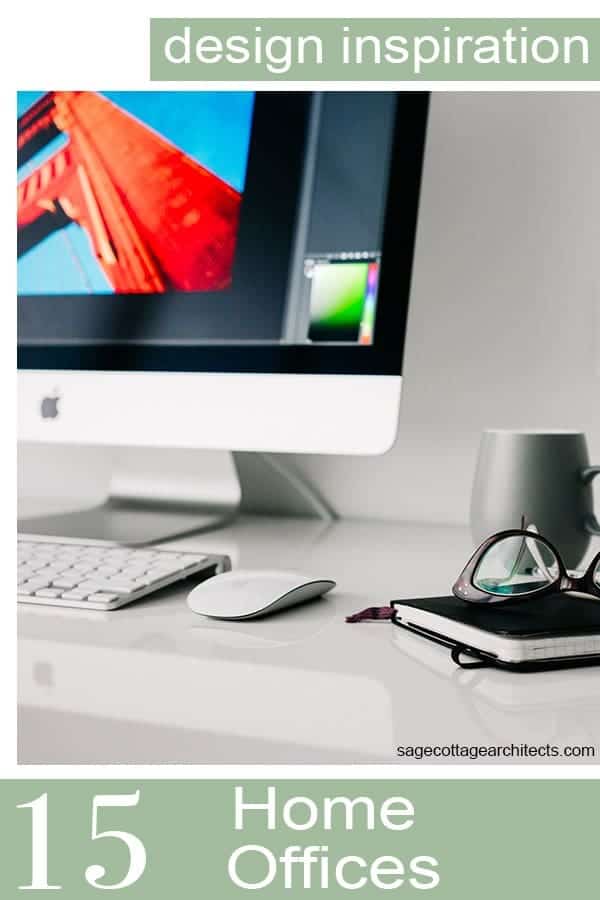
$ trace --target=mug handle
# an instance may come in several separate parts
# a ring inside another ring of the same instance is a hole
[[[595,477],[600,474],[600,466],[591,466],[582,469],[580,473],[581,480],[587,485],[592,482]],[[588,532],[593,535],[600,536],[600,523],[595,515],[591,514],[586,518],[585,527]]]

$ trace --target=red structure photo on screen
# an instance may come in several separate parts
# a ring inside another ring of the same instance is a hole
[[[18,185],[17,211],[18,253],[20,257],[56,232],[75,222],[87,234],[94,256],[115,293],[122,294],[220,290],[230,285],[242,194],[161,135],[99,93],[83,91],[56,91],[46,93],[17,120],[18,166],[32,159],[61,134],[69,138],[54,154],[40,162]]]

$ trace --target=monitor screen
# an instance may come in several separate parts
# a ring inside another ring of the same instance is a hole
[[[48,91],[17,94],[17,211],[19,364],[24,368],[119,369],[190,371],[264,371],[400,373],[425,125],[426,95],[385,92],[272,93],[189,91]]]
[[[28,295],[116,295],[216,291],[226,290],[231,284],[248,157],[254,95],[247,93],[89,92],[20,92],[17,97],[18,235],[18,292]]]

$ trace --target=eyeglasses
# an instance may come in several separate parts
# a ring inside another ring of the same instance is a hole
[[[539,597],[557,592],[574,591],[600,599],[600,551],[594,558],[584,574],[568,572],[556,548],[545,538],[538,533],[534,525],[501,532],[485,540],[472,556],[453,587],[454,596],[474,604],[498,604],[528,599],[534,596]]]

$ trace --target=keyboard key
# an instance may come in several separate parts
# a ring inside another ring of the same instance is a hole
[[[91,593],[108,592],[122,594],[129,594],[135,591],[137,588],[133,582],[121,582],[111,579],[96,579],[83,582],[78,587],[82,590],[87,590]]]
[[[29,566],[32,571],[40,571],[46,567],[46,562],[34,561],[32,561]]]
[[[50,585],[50,580],[42,578],[34,578],[26,581],[24,586],[35,590],[51,586]]]
[[[61,595],[63,599],[70,600],[78,600],[82,601],[86,600],[90,593],[86,591],[77,590],[65,591],[62,595]]]
[[[111,578],[101,583],[99,590],[102,591],[116,592],[120,594],[130,594],[138,589],[132,580],[124,580],[122,581],[116,578]]]
[[[41,597],[52,598],[59,598],[62,594],[61,590],[53,589],[49,588],[45,588],[37,591],[35,591],[35,596]]]
[[[112,602],[119,599],[119,594],[101,593],[91,595],[87,598],[89,602],[100,602],[107,603]]]
[[[79,591],[86,591],[88,595],[97,592],[101,590],[101,583],[99,580],[85,579],[80,582],[77,587]]]
[[[79,585],[82,579],[78,578],[68,578],[60,577],[52,581],[52,587],[64,590],[74,589]]]
[[[149,584],[149,580],[147,577],[145,572],[137,572],[127,570],[129,571],[122,572],[119,577],[131,583],[144,582]]]

